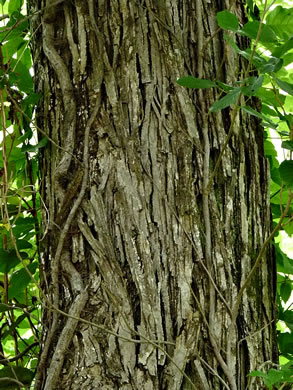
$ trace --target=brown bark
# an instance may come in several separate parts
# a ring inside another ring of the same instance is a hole
[[[37,116],[38,124],[52,139],[42,156],[42,196],[45,203],[43,227],[42,287],[53,303],[74,318],[46,309],[43,316],[43,341],[35,389],[198,389],[245,389],[248,382],[247,374],[268,360],[276,361],[274,256],[270,249],[243,297],[235,328],[231,322],[231,311],[238,292],[271,228],[269,205],[269,172],[263,149],[263,130],[255,120],[239,112],[236,120],[235,133],[230,141],[209,194],[204,193],[205,174],[212,171],[224,143],[231,121],[231,109],[207,116],[208,107],[218,98],[214,90],[192,91],[177,86],[176,79],[187,74],[230,82],[235,81],[243,69],[243,63],[224,42],[222,31],[217,34],[216,12],[226,9],[228,2],[166,0],[158,1],[113,0],[109,1],[75,0],[52,7],[33,19],[32,26],[36,31],[33,45],[37,90],[43,94]],[[232,9],[243,23],[244,7],[238,2]],[[31,0],[31,10],[50,4]],[[101,328],[76,320],[79,316],[83,319],[98,324]],[[251,388],[260,389],[256,381]]]

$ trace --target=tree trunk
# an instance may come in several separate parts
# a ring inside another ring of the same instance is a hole
[[[231,108],[207,116],[208,108],[218,97],[213,89],[191,91],[176,85],[176,79],[187,74],[228,83],[237,80],[245,65],[224,42],[223,33],[217,31],[216,13],[228,7],[230,2],[169,0],[159,1],[114,0],[108,1],[74,0],[49,7],[32,20],[36,89],[42,95],[37,114],[38,125],[51,139],[41,158],[41,186],[43,203],[43,254],[40,265],[42,288],[55,307],[43,310],[43,338],[35,389],[95,389],[198,390],[219,389],[244,390],[248,383],[247,374],[269,360],[277,361],[275,322],[275,262],[272,250],[267,250],[262,263],[244,293],[235,325],[231,319],[231,312],[237,295],[271,229],[269,202],[269,171],[263,148],[263,130],[255,119],[241,112],[237,114],[234,134],[226,149],[208,195],[204,190],[223,146],[231,123]],[[30,0],[30,12],[55,2]],[[232,11],[244,22],[244,7],[237,1]],[[243,39],[237,38],[241,48],[248,44]],[[251,389],[264,388],[255,381]],[[56,311],[57,307],[71,316]]]

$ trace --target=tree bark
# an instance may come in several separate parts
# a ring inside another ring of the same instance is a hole
[[[49,307],[43,310],[43,337],[35,389],[124,389],[170,390],[187,389],[247,389],[249,372],[267,361],[277,361],[275,310],[275,260],[271,247],[243,296],[235,327],[231,321],[231,312],[237,295],[271,229],[269,194],[269,170],[263,148],[263,130],[256,120],[240,111],[237,115],[234,134],[228,145],[209,193],[203,190],[222,149],[231,123],[231,108],[208,115],[208,108],[218,97],[214,89],[191,91],[177,85],[175,80],[187,74],[228,83],[237,80],[245,65],[225,43],[222,32],[217,32],[216,13],[228,7],[230,2],[166,0],[162,1],[119,0],[103,1],[86,0],[64,1],[49,7],[54,1],[30,0],[30,12],[46,7],[45,11],[36,15],[32,21],[36,89],[42,95],[37,114],[38,125],[51,139],[41,157],[41,193],[43,201],[43,253],[40,265],[42,288],[54,305],[71,316],[66,316]],[[245,18],[242,3],[237,1],[232,10],[243,24]],[[238,43],[243,49],[248,43],[238,37]],[[261,389],[261,383],[254,382],[252,389]]]

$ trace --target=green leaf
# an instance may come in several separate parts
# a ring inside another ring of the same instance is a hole
[[[0,303],[0,313],[6,312],[11,310],[11,306],[3,303]]]
[[[270,128],[276,129],[278,126],[267,117],[265,116],[261,113],[248,106],[243,106],[245,107],[241,107],[241,109],[249,114],[259,118],[265,121],[267,121],[266,122]]]
[[[218,86],[213,81],[209,80],[196,78],[192,76],[185,76],[187,77],[183,77],[177,80],[177,83],[182,86],[190,88],[197,88],[201,89],[214,87]]]
[[[17,22],[18,23],[16,26],[15,19],[10,19],[10,20],[6,26],[2,27],[0,27],[0,43],[4,43],[3,42],[5,38],[5,41],[17,38],[23,34],[28,28],[28,20],[26,19],[21,15],[19,15],[19,18]],[[8,33],[7,30],[8,27],[12,27],[10,31]]]
[[[293,311],[289,310],[286,310],[280,315],[279,319],[285,322],[287,327],[292,331],[293,329]]]
[[[238,30],[239,24],[237,17],[232,13],[226,10],[222,11],[217,13],[217,18],[218,24],[222,29],[236,31]]]
[[[10,365],[5,367],[1,370],[0,371],[0,378],[2,379],[0,382],[0,389],[10,390],[15,389],[19,389],[19,386],[14,382],[8,379],[3,379],[6,378],[10,378],[15,379],[15,378],[26,386],[30,385],[34,377],[34,373],[30,370],[26,368],[22,367],[14,366]]]
[[[265,24],[262,24],[259,39],[260,42],[267,43],[277,42],[277,37],[273,29]],[[252,21],[247,23],[243,26],[243,27],[241,31],[242,33],[252,39],[256,39],[258,32],[260,24],[260,22],[258,21]]]
[[[34,93],[32,92],[26,97],[22,100],[22,106],[24,110],[30,105],[34,105],[39,102],[41,95],[38,93]]]
[[[48,139],[45,137],[43,137],[38,144],[34,145],[29,144],[27,145],[23,145],[22,149],[22,152],[35,152],[39,149],[46,146],[48,142]]]
[[[250,60],[252,51],[249,48],[243,51],[238,47],[231,37],[227,37],[224,33],[224,37],[235,51],[238,54],[244,57],[245,59]],[[258,68],[266,61],[265,58],[260,55],[256,52],[255,52],[252,58],[252,61],[254,65]]]
[[[272,57],[259,69],[260,73],[265,73],[278,72],[281,68],[283,64],[283,59],[275,57]]]
[[[253,12],[253,0],[247,0],[246,3],[250,10]]]
[[[264,76],[262,75],[258,77],[252,77],[247,80],[248,85],[241,88],[242,92],[245,96],[250,96],[254,95],[257,90],[262,86],[264,80]]]
[[[13,39],[11,39],[7,41],[8,42],[3,45],[2,54],[3,52],[3,62],[4,64],[8,63],[14,54],[17,52],[18,48],[22,46],[25,42],[23,38],[21,37],[16,37]]]
[[[7,273],[13,268],[20,262],[16,254],[15,250],[5,251],[7,250],[1,249],[0,250],[0,272],[5,273]]]
[[[276,82],[281,89],[289,94],[293,96],[293,84],[290,84],[277,78],[278,77],[273,77]]]
[[[277,112],[268,106],[264,104],[262,104],[262,110],[261,110],[264,115],[268,115],[270,116],[277,117],[279,116]]]
[[[273,50],[272,55],[272,56],[277,57],[282,57],[282,56],[293,48],[293,37],[291,37],[287,42]]]
[[[241,88],[236,88],[231,91],[224,97],[214,103],[209,109],[210,112],[213,112],[221,110],[235,103],[236,103],[237,100],[241,92]]]
[[[277,184],[280,186],[281,186],[282,182],[280,176],[279,169],[275,167],[272,167],[271,172],[271,180],[272,180]],[[280,207],[279,210],[280,212]]]
[[[282,148],[290,150],[293,150],[293,141],[292,141],[286,140],[288,141],[283,141],[281,145]]]
[[[285,231],[289,237],[292,237],[293,233],[293,223],[291,220],[291,222],[285,225],[284,228]]]
[[[216,82],[219,87],[225,92],[228,92],[234,89],[231,85],[224,83],[218,80]]]
[[[9,3],[8,7],[8,11],[9,15],[11,15],[15,12],[20,12],[21,6],[22,8],[23,0],[10,0]]]
[[[17,58],[20,59],[24,66],[28,69],[30,69],[32,66],[32,60],[30,50],[28,47],[22,47],[18,50],[17,54]]]
[[[278,244],[274,244],[274,246],[276,250],[276,254],[277,266],[278,272],[281,272],[287,274],[293,274],[293,260],[290,259],[286,254],[281,251]],[[278,207],[280,207],[279,205],[278,203]]]
[[[16,237],[20,235],[20,234],[25,235],[34,229],[35,224],[37,221],[38,220],[30,216],[26,216],[28,217],[20,217],[17,219],[13,228],[13,233]],[[27,245],[29,244],[31,248],[31,244],[25,240],[23,240],[27,242],[26,246]]]
[[[267,15],[266,20],[266,24],[270,26],[279,37],[283,39],[288,39],[293,33],[293,22],[292,24],[293,16],[293,8],[283,8],[283,7],[279,5]]]
[[[261,377],[265,378],[269,375],[266,373],[262,372],[258,370],[253,370],[255,371],[250,372],[248,375],[252,377]]]
[[[292,290],[291,285],[291,283],[285,281],[285,282],[282,283],[280,289],[280,293],[282,300],[286,303],[289,299],[291,295]]]
[[[281,95],[278,91],[274,91],[272,90],[274,89],[261,87],[255,92],[255,96],[259,97],[262,101],[263,102],[270,105],[270,106],[279,107],[280,107],[280,102],[283,106],[286,98],[286,96],[282,94]],[[276,99],[275,92],[277,96],[277,98]]]
[[[292,354],[293,348],[293,334],[291,333],[280,333],[278,337],[278,341],[280,352],[283,354]]]
[[[288,186],[292,186],[293,184],[293,161],[291,160],[284,160],[280,165],[279,169],[281,178]]]
[[[269,388],[273,388],[271,386],[280,382],[283,378],[283,374],[281,371],[274,369],[270,369],[268,373],[268,376],[266,380],[265,379],[265,383]]]
[[[9,285],[8,293],[8,297],[9,299],[16,298],[23,295],[26,288],[31,281],[31,279],[29,275],[24,268],[22,268],[14,273],[11,278]],[[38,265],[36,261],[28,266],[29,271],[33,274],[36,272]]]
[[[13,72],[9,72],[9,79],[10,85],[14,85],[18,87],[21,91],[27,93],[25,94],[29,94],[34,91],[33,90],[33,82],[28,68],[20,61],[13,58],[11,60],[11,67],[14,71]]]

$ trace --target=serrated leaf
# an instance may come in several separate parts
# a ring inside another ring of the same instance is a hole
[[[237,31],[239,26],[239,23],[237,17],[232,13],[226,10],[222,11],[217,13],[217,21],[219,26],[224,29],[227,30]]]
[[[236,88],[231,91],[224,97],[214,103],[209,109],[210,112],[213,112],[221,110],[235,103],[236,103],[237,100],[241,92],[241,88]]]
[[[202,89],[207,88],[216,87],[216,83],[210,80],[196,78],[192,76],[185,76],[187,77],[183,77],[177,80],[177,84],[178,84],[185,87],[198,89]]]
[[[293,161],[291,160],[286,160],[281,163],[279,168],[280,174],[281,177],[285,184],[289,185],[287,186],[292,186],[293,184]]]

